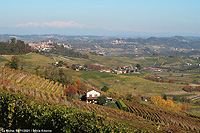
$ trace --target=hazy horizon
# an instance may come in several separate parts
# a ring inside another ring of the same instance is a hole
[[[2,5],[0,9],[0,34],[19,34],[23,35],[30,34],[49,34],[72,35],[86,35],[109,36],[139,37],[147,37],[154,36],[158,37],[181,36],[200,36],[200,29],[199,25],[200,19],[199,15],[200,9],[198,5],[200,5],[200,1],[196,0],[189,1],[187,0],[170,0],[166,1],[154,0],[125,0],[123,1],[119,0],[99,1],[81,0],[73,1],[51,0],[28,0],[30,1],[22,0],[10,0],[1,2]]]

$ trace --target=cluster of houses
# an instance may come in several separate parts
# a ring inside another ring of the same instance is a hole
[[[59,45],[59,46],[63,45],[64,47],[65,48],[70,49],[73,47],[71,45],[67,45],[59,43],[55,43],[50,40],[47,42],[43,42],[33,43],[29,43],[29,46],[31,46],[31,48],[39,51],[49,51],[54,47],[53,44]]]
[[[115,68],[117,69],[100,69],[99,72],[103,72],[117,74],[122,74],[135,73],[139,73],[138,70],[138,68],[137,67],[129,66],[121,66],[119,67]]]
[[[121,37],[120,38],[112,40],[113,41],[109,42],[106,43],[110,43],[114,45],[117,44],[138,44],[138,42],[131,42],[127,41]]]
[[[85,67],[81,65],[78,66],[71,66],[72,69],[78,71],[84,70],[85,71],[91,71],[95,69]],[[70,66],[67,66],[67,68],[70,68]]]
[[[76,71],[91,71],[95,70],[101,72],[109,73],[118,74],[126,74],[135,73],[139,73],[138,70],[138,68],[134,66],[120,66],[114,69],[110,69],[102,68],[98,65],[90,64],[82,66],[83,65],[73,65],[71,66],[67,65],[64,61],[63,64],[66,68],[70,68]],[[58,64],[60,63],[58,62],[56,62],[52,65],[57,66],[59,66]]]
[[[100,72],[110,73],[117,74],[126,74],[135,73],[139,73],[138,70],[138,68],[137,67],[129,66],[121,66],[114,69],[110,69],[102,68],[99,66],[93,65],[92,67],[89,63],[89,68],[82,66],[81,65],[73,68],[73,65],[71,68],[77,71],[84,70],[88,71],[97,70]]]
[[[53,41],[52,43],[49,39],[49,42],[45,42],[33,43],[29,43],[29,46],[31,46],[31,48],[39,51],[50,51],[54,46],[53,45]]]

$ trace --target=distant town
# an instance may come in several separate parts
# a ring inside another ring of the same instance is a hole
[[[71,49],[82,52],[95,52],[102,55],[107,56],[117,56],[124,57],[131,56],[154,55],[168,55],[177,54],[186,56],[199,57],[200,55],[200,38],[194,37],[184,37],[180,36],[168,37],[162,37],[158,38],[154,37],[146,38],[127,38],[117,37],[95,36],[75,36],[53,35],[11,35],[0,35],[0,41],[6,41],[14,37],[18,40],[22,40],[29,44],[31,47],[40,51],[46,51],[50,50],[53,46],[55,44],[64,46],[66,48]]]

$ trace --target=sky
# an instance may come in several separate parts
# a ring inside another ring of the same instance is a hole
[[[98,35],[121,36],[171,36],[175,35],[192,36],[200,36],[200,7],[199,9],[200,0],[2,0],[0,3],[1,6],[0,11],[0,34],[51,34],[74,35]]]

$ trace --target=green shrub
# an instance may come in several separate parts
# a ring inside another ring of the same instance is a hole
[[[102,105],[106,103],[106,96],[104,95],[102,95],[97,98],[97,103],[100,105]]]
[[[117,106],[118,104],[119,109],[126,111],[126,107],[128,107],[120,100],[121,101],[116,101]]]

